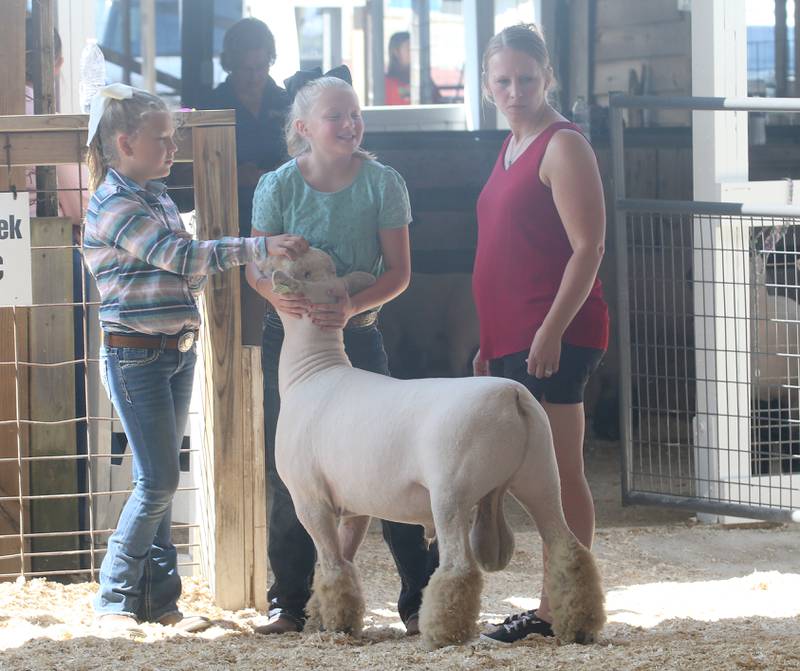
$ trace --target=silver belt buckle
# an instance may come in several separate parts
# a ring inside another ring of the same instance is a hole
[[[193,345],[195,341],[195,331],[187,331],[179,335],[177,347],[180,352],[184,353],[190,350]]]

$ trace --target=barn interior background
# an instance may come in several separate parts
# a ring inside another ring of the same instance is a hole
[[[548,39],[559,84],[552,101],[567,114],[580,97],[589,105],[591,136],[607,192],[608,242],[601,274],[617,336],[586,395],[593,442],[625,466],[611,469],[629,503],[655,503],[703,513],[706,521],[732,521],[736,518],[790,520],[800,506],[800,456],[797,210],[800,146],[797,106],[721,112],[697,112],[698,102],[669,106],[663,100],[691,96],[784,98],[796,95],[798,3],[767,0],[368,0],[274,2],[270,0],[3,0],[4,21],[0,24],[0,190],[25,184],[25,167],[36,166],[40,197],[32,223],[34,306],[0,307],[0,580],[44,575],[66,583],[93,577],[130,483],[130,456],[98,379],[96,297],[81,264],[71,223],[56,216],[54,166],[81,164],[86,121],[78,106],[79,56],[87,38],[97,38],[106,58],[108,78],[150,88],[188,109],[225,76],[218,61],[223,31],[245,14],[264,19],[278,36],[277,82],[300,67],[349,63],[365,108],[366,146],[405,177],[412,200],[412,282],[407,292],[384,308],[381,316],[393,373],[401,377],[466,374],[477,343],[477,323],[469,290],[476,237],[475,201],[505,135],[504,121],[479,99],[479,53],[493,32],[519,20],[540,22]],[[265,608],[266,560],[259,350],[262,306],[239,276],[230,273],[215,279],[205,297],[203,356],[186,448],[174,530],[185,571],[205,578],[220,606]],[[186,112],[180,146],[185,169],[170,182],[171,193],[204,238],[236,230],[236,204],[226,191],[235,172],[231,113]],[[386,45],[392,32],[412,31],[412,104],[406,108],[382,107]],[[66,66],[57,82],[44,54],[52,53],[52,26],[61,33]],[[25,115],[25,52],[34,55],[33,95],[37,116]],[[613,93],[658,97],[660,104],[611,103]],[[713,210],[702,203],[748,203],[754,210]],[[37,27],[29,44],[21,28],[27,11]],[[615,110],[625,130],[613,136]]]

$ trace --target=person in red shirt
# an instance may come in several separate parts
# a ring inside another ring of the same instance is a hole
[[[385,77],[385,105],[409,105],[411,101],[410,72],[410,34],[405,31],[393,33],[390,38],[388,47],[389,57],[389,65]]]
[[[585,547],[591,547],[594,530],[594,505],[583,468],[584,413],[583,394],[587,379],[597,367],[608,344],[608,311],[597,274],[604,253],[605,217],[602,185],[593,149],[578,129],[549,105],[546,94],[555,81],[544,39],[534,25],[515,25],[492,37],[483,56],[483,92],[508,119],[511,131],[477,203],[478,240],[472,287],[480,324],[480,348],[473,362],[475,375],[496,375],[521,381],[543,405],[551,425],[561,483],[563,508],[568,525]],[[484,637],[508,644],[533,633],[551,636],[549,601],[543,591],[539,609],[511,616]]]

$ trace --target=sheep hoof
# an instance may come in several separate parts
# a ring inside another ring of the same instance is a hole
[[[346,562],[338,571],[318,571],[315,575],[311,605],[313,609],[318,609],[320,621],[324,630],[344,633],[356,636],[360,634],[363,626],[365,607],[360,585],[352,562]]]
[[[572,538],[549,546],[548,571],[545,579],[547,591],[550,596],[554,634],[564,643],[593,643],[606,621],[603,592],[600,577],[592,554],[576,540]]]
[[[444,570],[440,567],[433,575],[424,591],[422,606],[420,612],[420,629],[426,646],[430,649],[463,643],[477,635],[477,621],[480,609],[480,596],[482,589],[482,574],[476,567],[465,571]]]
[[[306,620],[304,630],[308,632],[313,631],[319,631],[323,630],[320,609],[319,598],[317,592],[313,591],[306,605],[305,611],[306,613]]]

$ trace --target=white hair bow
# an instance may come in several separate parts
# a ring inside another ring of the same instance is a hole
[[[120,83],[115,83],[102,88],[92,97],[89,115],[87,145],[88,147],[97,131],[101,119],[111,99],[117,100],[130,99],[137,89],[128,85]]]

